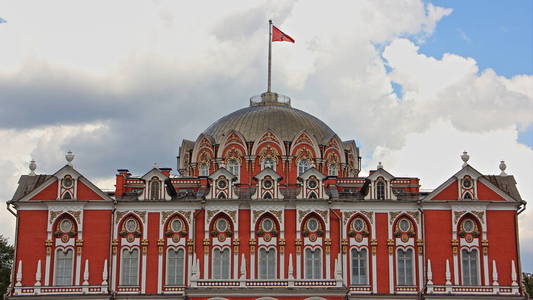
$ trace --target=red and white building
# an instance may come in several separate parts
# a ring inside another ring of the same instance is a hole
[[[389,299],[493,299],[522,297],[517,215],[524,207],[513,176],[505,174],[505,163],[500,163],[500,175],[484,175],[468,164],[468,153],[462,154],[463,167],[451,170],[449,179],[431,192],[421,192],[418,177],[396,177],[380,164],[368,174],[362,174],[359,149],[353,140],[343,141],[325,124],[313,116],[291,107],[289,98],[273,93],[265,93],[250,100],[250,106],[229,114],[212,124],[194,141],[182,140],[176,171],[155,166],[142,176],[134,176],[126,169],[117,170],[115,192],[103,192],[71,164],[75,155],[67,153],[67,164],[53,174],[35,174],[35,162],[30,163],[31,174],[21,176],[18,188],[7,207],[16,217],[16,253],[8,299],[46,298],[59,299],[188,299],[208,300],[236,299],[277,300]]]

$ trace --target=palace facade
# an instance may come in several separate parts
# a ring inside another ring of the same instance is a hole
[[[355,140],[344,141],[322,121],[291,106],[290,98],[274,93],[265,93],[250,100],[250,106],[231,113],[212,124],[194,141],[182,140],[176,171],[156,165],[143,176],[134,176],[126,169],[117,170],[115,191],[102,191],[73,166],[74,154],[66,154],[67,164],[53,174],[35,174],[36,164],[32,161],[29,175],[23,175],[8,207],[16,217],[16,253],[8,299],[50,298],[55,299],[168,299],[231,300],[235,299],[276,300],[404,299],[473,299],[522,298],[517,216],[525,206],[517,190],[514,177],[505,173],[505,163],[501,162],[499,175],[484,175],[468,164],[469,154],[463,153],[456,169],[450,168],[450,178],[432,191],[421,191],[418,177],[397,177],[380,164],[368,174],[361,174],[361,156]]]

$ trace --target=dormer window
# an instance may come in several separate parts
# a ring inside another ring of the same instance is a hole
[[[240,165],[238,161],[235,159],[230,159],[227,165],[228,167],[228,171],[234,175],[238,178],[239,178]]]
[[[331,176],[338,176],[338,172],[336,164],[330,164],[328,167],[328,175]]]
[[[270,157],[263,159],[263,169],[270,168],[274,170],[275,170],[275,166],[276,164],[274,159]]]
[[[150,185],[150,199],[152,200],[156,200],[160,199],[160,183],[158,179],[159,178],[154,177],[151,182]]]
[[[381,200],[385,199],[385,183],[382,181],[378,181],[376,185],[376,198]]]
[[[309,169],[310,169],[311,165],[310,161],[307,159],[303,159],[298,161],[298,176],[300,176],[304,173]]]
[[[200,166],[200,176],[208,176],[209,174],[209,167],[207,163],[201,163]]]

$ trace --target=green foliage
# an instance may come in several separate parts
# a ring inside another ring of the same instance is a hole
[[[0,298],[5,294],[10,282],[10,274],[13,263],[14,251],[14,247],[8,244],[8,240],[1,235],[0,236]]]
[[[523,275],[523,283],[527,293],[528,293],[530,298],[533,297],[533,274],[531,273],[522,273]]]

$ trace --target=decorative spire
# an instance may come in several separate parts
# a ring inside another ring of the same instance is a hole
[[[158,163],[156,162],[153,163],[153,168],[158,169],[159,169]]]
[[[36,282],[35,282],[34,286],[41,286],[41,260],[38,260],[36,273],[35,274],[35,278]]]
[[[82,285],[89,285],[89,261],[90,260],[86,259],[84,272],[83,275],[83,281]]]
[[[432,272],[431,263],[430,259],[428,259],[427,264],[427,284],[429,285],[433,285],[432,278]]]
[[[241,265],[240,276],[240,280],[246,280],[246,264],[245,255],[244,253],[242,254]]]
[[[16,282],[15,286],[22,286],[22,282],[21,284],[22,278],[22,260],[19,260],[19,262],[16,275]]]
[[[465,150],[461,156],[461,158],[463,161],[464,162],[462,166],[463,168],[469,164],[467,163],[470,157]]]
[[[494,286],[498,286],[499,285],[498,280],[498,275],[497,268],[495,260],[493,260],[493,264],[492,277],[493,281],[492,285]]]
[[[511,262],[511,272],[512,286],[518,286],[517,279],[517,274],[516,269],[515,262],[513,259]]]
[[[102,281],[101,285],[104,286],[108,285],[108,274],[107,259],[105,259],[104,262],[104,266],[102,274]]]
[[[445,284],[447,285],[451,285],[451,276],[449,260],[447,258],[446,262],[446,266],[445,279],[446,280]]]
[[[289,256],[288,274],[288,279],[290,280],[294,280],[293,264],[292,253],[290,253]]]
[[[507,176],[507,173],[506,175],[505,171],[507,167],[505,163],[505,161],[501,161],[499,165],[499,169],[501,170],[500,176]]]
[[[65,158],[67,162],[67,165],[72,166],[72,162],[75,156],[72,152],[72,150],[71,152],[70,150],[66,153]]]
[[[33,171],[35,171],[37,166],[35,160],[32,159],[29,164],[30,173],[27,175],[31,176],[35,176],[37,174]]]

